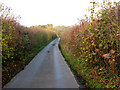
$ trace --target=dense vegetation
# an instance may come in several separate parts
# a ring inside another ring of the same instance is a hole
[[[1,11],[0,19],[2,20],[1,24],[2,28],[2,85],[4,85],[15,75],[24,68],[26,64],[28,64],[37,53],[51,41],[56,38],[56,35],[51,24],[45,25],[41,25],[29,27],[27,27],[20,25],[18,21],[19,17],[15,17],[11,12],[11,9],[7,7],[2,4],[0,5]]]
[[[118,11],[120,11],[120,6],[118,6],[115,2],[113,6],[109,0],[103,0],[103,1],[102,5],[94,1],[90,2],[92,5],[90,9],[89,10],[90,16],[85,15],[85,19],[81,20],[79,25],[71,26],[68,27],[64,26],[57,26],[53,28],[52,24],[42,25],[27,27],[20,25],[19,20],[20,17],[16,17],[11,13],[11,9],[3,5],[0,5],[1,10],[0,15],[2,29],[2,33],[0,32],[0,38],[2,34],[2,42],[1,41],[0,42],[0,46],[2,44],[2,86],[3,86],[14,76],[26,66],[39,51],[43,48],[51,41],[56,38],[56,33],[57,31],[57,35],[61,37],[60,44],[61,50],[64,56],[74,72],[77,75],[78,79],[82,77],[85,82],[81,81],[79,82],[84,84],[86,87],[95,88],[116,88],[120,89],[120,31],[119,20],[120,18],[118,14]],[[97,8],[101,8],[100,10],[96,12]],[[54,30],[55,28],[56,32]]]
[[[101,4],[97,3],[94,1],[90,2],[92,3],[92,5],[89,11],[90,11],[91,15],[89,17],[86,15],[85,14],[85,19],[81,20],[80,24],[72,27],[68,30],[66,31],[60,31],[59,36],[61,37],[60,46],[63,54],[73,70],[78,77],[78,78],[82,76],[83,79],[87,81],[86,82],[85,86],[92,88],[120,88],[120,28],[118,20],[118,7],[120,10],[120,6],[114,2],[114,5],[110,2],[103,0],[103,3]],[[95,11],[97,7],[98,7],[102,8],[97,12],[95,12]],[[61,27],[61,30],[63,29],[62,25]],[[56,30],[59,32],[59,29]]]

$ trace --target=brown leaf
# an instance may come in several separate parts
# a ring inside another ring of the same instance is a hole
[[[104,59],[109,59],[110,58],[110,54],[108,53],[109,54],[105,54],[103,55]]]
[[[114,54],[115,52],[115,50],[110,50],[110,54]]]
[[[99,52],[99,49],[96,49],[96,52]]]
[[[109,60],[109,64],[113,63],[111,62],[113,61]]]

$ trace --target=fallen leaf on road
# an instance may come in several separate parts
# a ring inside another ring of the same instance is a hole
[[[56,43],[53,43],[55,44],[52,44],[54,47]]]
[[[51,51],[46,51],[49,53]]]

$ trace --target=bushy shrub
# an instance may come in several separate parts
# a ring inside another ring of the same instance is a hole
[[[55,34],[54,30],[50,30],[50,28],[46,28],[38,26],[27,27],[20,25],[19,20],[18,22],[19,17],[15,17],[11,12],[11,10],[10,8],[5,6],[2,4],[0,5],[1,11],[0,15],[2,30],[2,68],[2,84],[4,85],[15,75],[21,70],[25,67],[25,65],[29,63],[32,59],[38,52],[41,48],[42,47],[46,45],[52,40],[56,38],[56,32]]]
[[[112,88],[120,88],[119,84],[120,82],[120,27],[118,24],[118,10],[119,6],[114,2],[114,5],[110,2],[103,0],[103,2],[101,5],[97,3],[94,1],[90,2],[93,4],[91,8],[90,9],[90,13],[91,13],[90,17],[87,17],[86,15],[86,19],[81,20],[81,21],[80,25],[75,25],[69,33],[68,32],[61,35],[61,47],[70,52],[75,56],[73,57],[77,57],[77,61],[76,59],[73,60],[77,62],[76,66],[73,66],[73,68],[77,66],[78,66],[79,69],[76,69],[77,73],[79,73],[87,80],[88,84],[88,86],[93,87],[101,88],[99,87]],[[95,12],[97,6],[101,6],[101,9],[97,12]]]

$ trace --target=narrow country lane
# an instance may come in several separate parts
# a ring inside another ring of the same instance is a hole
[[[24,70],[23,70],[14,77],[9,83],[4,86],[4,88],[79,88],[79,86],[76,81],[73,74],[72,73],[69,68],[59,50],[58,45],[60,38],[57,38],[54,40],[48,45],[40,52],[36,55],[30,63],[26,66]]]

